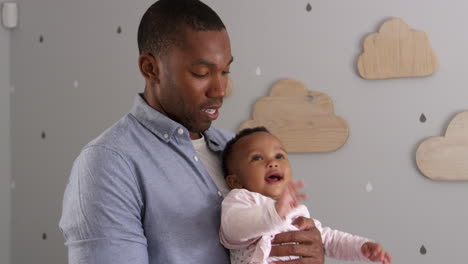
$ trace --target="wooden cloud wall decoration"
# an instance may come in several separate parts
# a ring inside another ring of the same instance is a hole
[[[231,95],[233,90],[233,84],[231,78],[228,78],[227,86],[226,89],[226,93],[225,97],[227,97]]]
[[[468,181],[468,111],[465,111],[458,114],[452,119],[447,129],[444,137],[431,137],[421,143],[416,152],[416,163],[421,172],[430,179],[440,181]]]
[[[286,151],[291,152],[327,152],[335,150],[341,147],[347,140],[349,133],[349,127],[344,119],[334,114],[333,104],[329,96],[323,93],[317,92],[309,92],[301,82],[290,79],[286,79],[276,82],[271,89],[269,96],[263,97],[256,101],[252,115],[253,119],[245,122],[240,126],[239,130],[247,127],[264,126],[269,130],[283,142]]]
[[[437,57],[430,44],[429,38],[425,32],[411,29],[402,19],[396,18],[389,19],[380,27],[379,32],[370,34],[365,38],[364,43],[363,51],[358,60],[358,71],[362,78],[367,79],[380,79],[427,76],[432,74],[437,70],[438,64]]]

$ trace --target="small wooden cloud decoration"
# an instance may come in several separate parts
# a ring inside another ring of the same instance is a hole
[[[451,121],[444,137],[431,137],[424,141],[418,148],[416,154],[416,159],[417,165],[421,172],[430,179],[440,181],[464,181],[468,180],[468,111],[457,114]]]
[[[367,79],[383,79],[409,77],[419,77],[433,74],[437,70],[438,62],[435,52],[432,50],[428,36],[425,32],[411,29],[402,19],[397,18],[393,18],[385,22],[380,28],[378,33],[373,33],[367,36],[364,41],[364,51],[360,56],[358,60],[358,71],[362,78]]]
[[[239,129],[258,126],[264,126],[280,139],[288,152],[327,152],[335,150],[341,147],[347,140],[349,133],[348,125],[344,119],[334,114],[332,101],[326,94],[318,92],[309,92],[301,82],[290,79],[286,79],[276,82],[271,89],[269,96],[259,99],[255,104],[252,116],[253,120],[246,121],[241,125]]]
[[[233,86],[231,78],[228,78],[228,80],[226,88],[226,93],[225,97],[227,97],[231,95],[232,94]]]

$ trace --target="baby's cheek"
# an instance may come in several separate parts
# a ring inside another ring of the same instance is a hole
[[[247,190],[254,192],[261,193],[262,191],[262,187],[261,189],[262,183],[257,182],[259,181],[249,180],[251,181],[245,181],[245,183],[244,185]]]

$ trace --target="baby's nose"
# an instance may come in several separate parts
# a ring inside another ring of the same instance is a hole
[[[278,166],[278,164],[274,163],[270,163],[268,167],[271,168],[277,168]]]

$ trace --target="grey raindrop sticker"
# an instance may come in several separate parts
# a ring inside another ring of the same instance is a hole
[[[427,120],[425,115],[424,114],[423,112],[420,117],[420,121],[421,123],[425,123],[426,121]]]
[[[117,30],[117,33],[120,34],[122,33],[122,29],[120,25]]]
[[[428,252],[427,251],[424,245],[422,245],[420,249],[420,254],[424,255]]]
[[[44,37],[41,35],[40,34],[39,41],[41,43],[45,42],[44,41]]]
[[[44,131],[41,133],[41,138],[44,139],[46,138],[46,135]]]
[[[309,2],[306,7],[306,11],[309,12],[312,10],[312,7]]]

